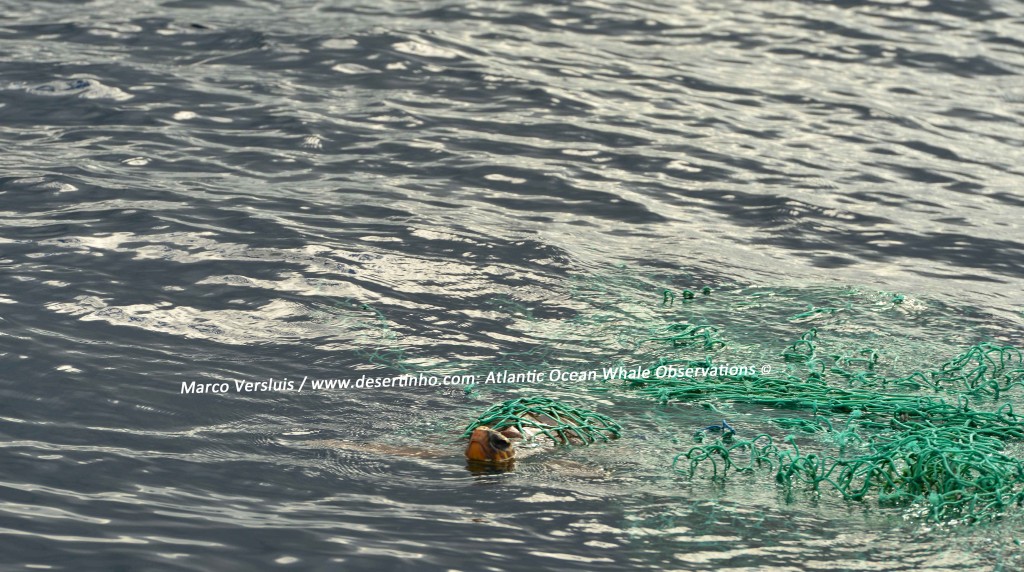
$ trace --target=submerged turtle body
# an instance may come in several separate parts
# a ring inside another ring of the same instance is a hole
[[[470,438],[465,453],[470,462],[497,464],[508,464],[515,460],[515,441],[522,443],[548,441],[554,444],[589,444],[599,440],[606,441],[619,436],[621,427],[609,418],[598,413],[570,406],[548,398],[536,397],[510,400],[491,407],[466,428],[464,436]]]

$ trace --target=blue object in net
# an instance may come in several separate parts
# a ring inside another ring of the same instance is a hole
[[[696,432],[694,436],[698,441],[702,441],[705,433],[716,433],[723,432],[723,438],[729,437],[730,438],[737,433],[735,429],[729,425],[725,419],[723,419],[720,425],[710,425]]]

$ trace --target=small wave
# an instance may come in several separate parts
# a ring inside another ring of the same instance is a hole
[[[132,95],[116,87],[105,85],[96,80],[81,78],[73,78],[62,80],[56,80],[45,83],[25,87],[27,92],[34,95],[49,96],[76,96],[88,99],[109,99],[117,101],[123,101],[132,99]]]

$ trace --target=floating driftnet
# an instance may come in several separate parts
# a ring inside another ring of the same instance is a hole
[[[645,397],[661,419],[672,419],[661,431],[645,435],[655,451],[670,448],[671,455],[632,460],[668,472],[669,467],[693,479],[733,479],[890,507],[939,520],[975,521],[1005,514],[1024,500],[1024,356],[1012,344],[978,339],[1019,341],[1020,336],[1006,324],[979,311],[938,300],[923,301],[893,293],[824,287],[778,288],[733,285],[668,292],[660,285],[673,278],[645,278],[625,268],[620,275],[582,277],[564,297],[543,302],[559,308],[542,318],[502,297],[488,310],[531,343],[505,347],[498,355],[472,361],[425,366],[419,354],[406,354],[390,324],[375,310],[382,333],[367,360],[399,372],[477,374],[477,382],[450,399],[472,401],[515,398],[491,407],[466,427],[465,434],[482,425],[543,435],[558,443],[603,441],[620,436],[621,427],[606,416],[536,395],[554,391],[568,402],[585,394],[600,393],[603,402],[627,403],[632,416]],[[625,370],[651,372],[583,382],[497,385],[483,382],[495,363],[510,373],[622,365]],[[462,423],[469,410],[454,406],[450,418]],[[672,375],[655,375],[659,366],[675,368]],[[625,416],[613,405],[603,412]],[[738,372],[735,363],[750,365]]]
[[[936,520],[958,518],[971,521],[1001,514],[1012,506],[1024,504],[1024,460],[1010,448],[1024,439],[1024,417],[1016,415],[1010,395],[1024,385],[1024,354],[1013,346],[982,342],[933,367],[926,367],[901,375],[884,375],[876,370],[882,353],[868,346],[831,354],[820,352],[818,330],[811,328],[779,353],[789,367],[783,375],[760,374],[757,368],[717,367],[711,355],[695,360],[661,358],[642,375],[626,376],[625,383],[634,391],[663,403],[701,403],[715,410],[715,404],[749,404],[763,407],[767,422],[783,430],[783,437],[765,432],[747,437],[726,422],[697,431],[694,447],[674,457],[672,468],[693,477],[703,474],[722,479],[730,473],[769,474],[778,485],[820,491],[835,490],[845,499],[859,501],[874,498],[882,506],[917,505]],[[673,324],[664,329],[665,335],[647,339],[712,352],[728,343],[709,325]],[[814,308],[794,318],[804,318],[835,309]],[[895,295],[892,303],[902,303],[902,296]],[[692,369],[705,375],[687,375]],[[675,299],[665,294],[666,304]]]
[[[571,443],[575,442],[592,443],[599,440],[604,441],[620,436],[621,427],[605,415],[573,406],[545,397],[531,397],[509,400],[491,407],[468,426],[463,435],[467,438],[477,426],[488,426],[496,430],[514,427],[524,436],[539,432],[557,443]]]

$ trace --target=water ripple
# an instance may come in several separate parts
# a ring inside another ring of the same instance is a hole
[[[1008,1],[652,2],[353,3],[161,0],[28,3],[0,0],[0,136],[6,152],[0,157],[0,418],[2,567],[81,567],[171,569],[355,568],[480,569],[751,569],[946,570],[1020,567],[1014,521],[957,532],[916,528],[895,514],[823,497],[791,503],[763,485],[689,482],[666,470],[690,426],[706,422],[704,409],[653,408],[607,386],[547,386],[550,395],[609,412],[631,428],[618,444],[525,461],[511,473],[479,475],[466,471],[457,442],[461,427],[497,399],[529,393],[530,388],[184,395],[182,384],[544,368],[662,357],[644,338],[675,320],[690,319],[718,323],[745,355],[774,356],[764,342],[813,325],[852,345],[881,339],[895,364],[936,357],[983,337],[1021,344],[1024,247],[1020,231],[1024,112],[1024,11]],[[716,292],[687,306],[658,307],[660,288],[698,288],[706,283]],[[810,304],[840,308],[835,314],[786,320]],[[894,308],[891,292],[906,293],[905,303]],[[753,412],[732,412],[754,427]]]

